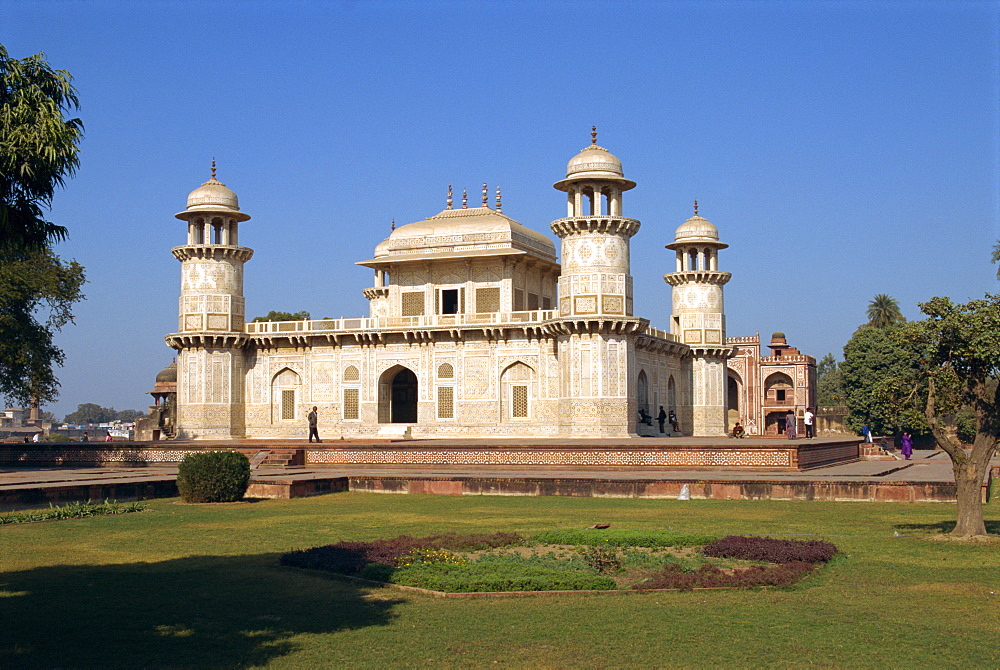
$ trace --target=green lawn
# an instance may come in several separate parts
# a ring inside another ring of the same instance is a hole
[[[822,666],[845,667],[1000,667],[1000,545],[968,545],[922,539],[949,527],[954,506],[922,504],[413,496],[342,493],[307,499],[228,505],[182,505],[170,500],[153,501],[148,512],[66,521],[0,526],[0,667],[407,667],[428,666],[599,667]],[[276,565],[281,552],[342,540],[471,531],[523,531],[578,527],[609,521],[616,528],[665,528],[692,533],[761,535],[833,541],[848,557],[791,589],[760,591],[721,590],[620,595],[547,595],[495,598],[445,599],[370,587]],[[1000,509],[994,504],[986,506],[991,532],[1000,533]]]

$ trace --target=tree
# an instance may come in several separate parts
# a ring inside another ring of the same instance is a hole
[[[913,392],[925,395],[925,414],[927,423],[937,442],[951,457],[957,490],[957,520],[953,535],[965,537],[986,534],[982,508],[981,485],[1000,441],[1000,386],[997,382],[1000,371],[1000,294],[987,294],[984,299],[954,305],[949,298],[936,297],[920,305],[921,311],[929,317],[911,334],[927,355],[920,361],[921,371]],[[970,406],[975,416],[975,437],[970,450],[959,440],[953,415],[964,406]]]
[[[59,384],[53,366],[63,364],[64,352],[54,344],[55,334],[72,320],[72,305],[83,297],[82,288],[85,280],[83,267],[75,262],[64,262],[48,249],[7,248],[0,251],[0,393],[16,404],[29,405],[33,401],[50,401],[56,399]]]
[[[832,353],[828,353],[819,362],[817,366],[817,406],[837,406],[846,404],[846,392],[843,373]]]
[[[79,405],[76,411],[65,416],[64,422],[71,424],[105,423],[118,419],[118,412],[112,408],[105,408],[93,403],[84,403]]]
[[[66,238],[68,230],[45,219],[44,213],[51,205],[54,192],[78,167],[78,145],[84,129],[79,119],[66,119],[63,114],[79,106],[69,73],[53,70],[41,54],[18,60],[10,58],[5,48],[0,44],[0,395],[17,404],[56,399],[58,384],[52,367],[63,364],[64,354],[54,343],[53,334],[72,321],[71,305],[82,298],[83,268],[74,262],[64,263],[51,251],[50,244]]]
[[[910,394],[909,381],[919,372],[922,353],[921,346],[912,338],[901,337],[901,332],[913,329],[911,324],[898,323],[882,328],[860,327],[844,347],[844,360],[839,367],[842,378],[845,398],[849,411],[846,424],[857,431],[869,419],[875,434],[894,434],[905,430],[918,434],[928,432],[922,407]]]
[[[43,212],[50,207],[55,190],[64,184],[64,179],[74,173],[78,165],[78,145],[83,135],[83,124],[78,118],[66,119],[63,113],[78,108],[79,102],[68,72],[54,70],[40,53],[20,60],[10,58],[6,49],[0,44],[0,247],[36,248],[67,238],[67,229],[46,220]]]
[[[310,312],[306,311],[302,311],[294,313],[271,311],[265,316],[254,317],[253,322],[295,321],[306,320],[311,320]]]
[[[992,255],[991,259],[993,263],[1000,263],[1000,239],[994,246]],[[997,278],[1000,279],[1000,267],[998,267],[997,274]]]
[[[138,418],[144,416],[144,413],[139,410],[129,409],[118,411],[117,414],[116,419],[123,422],[133,422]]]
[[[877,294],[869,304],[866,313],[868,320],[868,325],[877,328],[885,328],[895,323],[905,322],[906,320],[901,313],[898,302],[893,298],[886,294]]]

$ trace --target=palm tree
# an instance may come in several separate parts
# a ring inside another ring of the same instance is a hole
[[[884,328],[895,323],[904,322],[907,320],[902,315],[897,300],[886,294],[877,294],[869,304],[866,314],[869,320],[867,325],[879,328]]]

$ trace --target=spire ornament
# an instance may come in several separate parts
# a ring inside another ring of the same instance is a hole
[[[497,186],[496,191],[496,210],[498,213],[502,213],[501,190],[500,186]]]
[[[596,145],[597,143],[597,131],[596,126],[592,126],[591,136],[592,140],[592,145]]]
[[[694,212],[694,216],[699,216],[699,206],[698,201],[699,200],[695,199],[693,205]]]
[[[216,180],[216,161],[214,157],[212,158],[211,167],[211,180]]]
[[[453,196],[452,185],[449,183],[448,187],[446,203],[446,209],[449,210],[453,209]]]
[[[488,187],[486,183],[482,183],[482,208],[488,208]]]
[[[394,217],[391,221],[391,231],[393,231],[394,233],[395,227],[395,222]]]
[[[467,189],[463,189],[462,205],[462,209],[466,209],[468,208],[468,204]]]

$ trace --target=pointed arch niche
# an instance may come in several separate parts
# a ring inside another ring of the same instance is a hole
[[[644,410],[646,414],[650,414],[649,392],[649,384],[645,370],[640,370],[637,380],[636,388],[637,406],[637,410]]]
[[[521,361],[517,361],[503,370],[500,377],[501,405],[501,418],[502,422],[529,420],[532,416],[535,381],[536,376],[534,369]]]
[[[301,392],[301,379],[298,373],[287,367],[282,369],[273,376],[271,382],[271,423],[294,422],[297,418]]]

